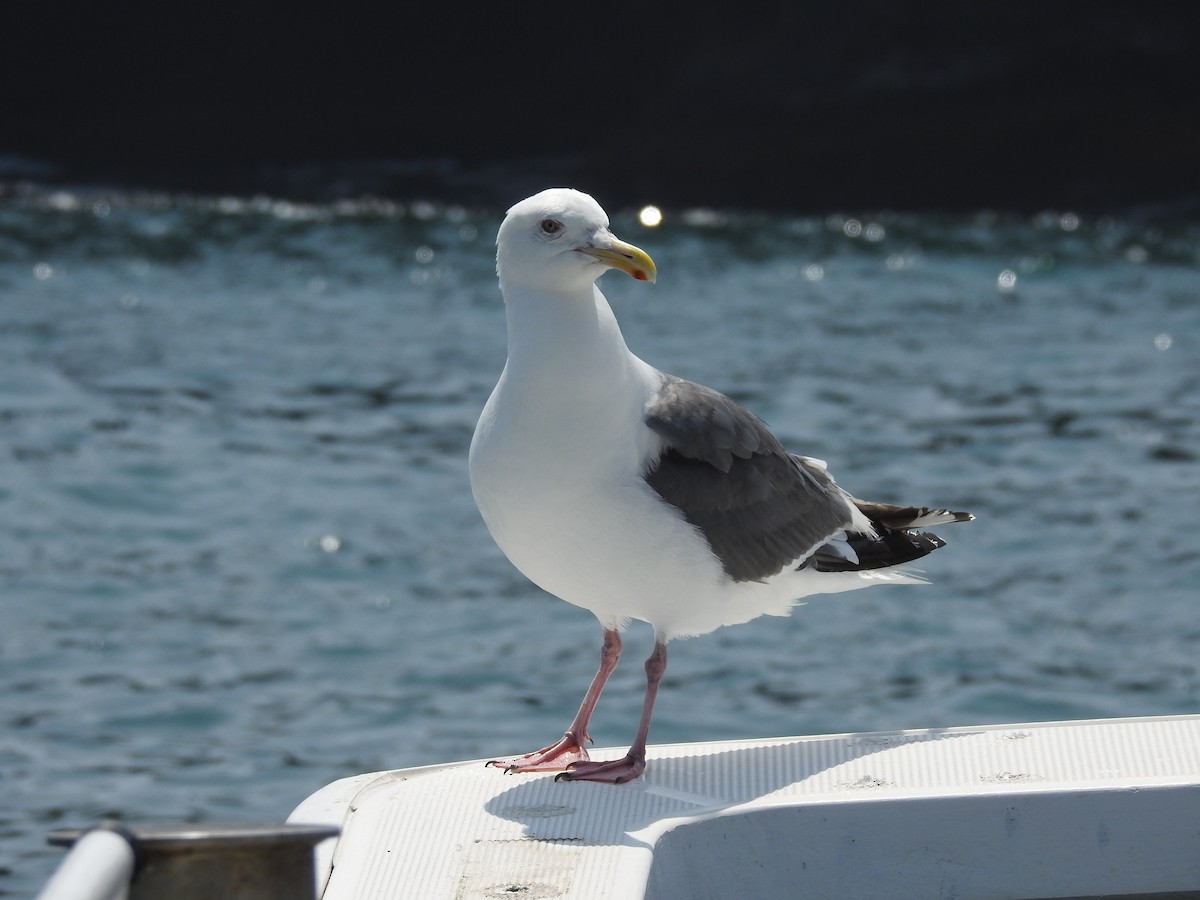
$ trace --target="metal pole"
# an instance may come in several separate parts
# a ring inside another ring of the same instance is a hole
[[[135,852],[124,829],[106,823],[85,832],[73,843],[70,851],[39,895],[37,900],[128,900],[129,886],[135,867]]]

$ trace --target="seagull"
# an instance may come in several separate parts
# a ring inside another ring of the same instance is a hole
[[[521,756],[486,763],[508,773],[559,772],[557,779],[623,784],[643,774],[652,714],[671,639],[701,635],[765,615],[785,616],[802,597],[884,584],[925,582],[903,566],[945,544],[922,528],[974,518],[965,512],[859,501],[837,485],[822,460],[789,453],[761,419],[719,392],[653,368],[630,351],[597,279],[611,268],[652,284],[657,268],[646,252],[613,236],[606,213],[591,196],[571,189],[544,190],[509,209],[497,235],[497,273],[506,311],[508,359],[474,431],[469,458],[471,489],[487,528],[508,559],[538,587],[597,616],[604,633],[599,666],[576,715],[559,741]],[[616,761],[592,761],[586,749],[590,718],[622,651],[621,633],[635,619],[654,628],[654,648],[645,663],[646,691],[638,728],[627,755]]]

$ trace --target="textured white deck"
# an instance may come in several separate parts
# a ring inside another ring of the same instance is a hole
[[[341,825],[343,836],[320,849],[318,865],[324,900],[533,898],[878,897],[1071,897],[1200,891],[1200,715],[652,746],[646,776],[627,786],[554,782],[552,775],[505,775],[477,761],[355,776],[333,783],[301,804],[288,821]],[[624,749],[594,752],[594,758],[616,758]]]

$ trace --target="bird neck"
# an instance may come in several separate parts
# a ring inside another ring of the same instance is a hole
[[[527,388],[542,384],[548,389],[563,390],[568,383],[575,394],[589,387],[599,390],[612,389],[614,376],[629,370],[631,356],[609,304],[596,285],[588,285],[586,289],[570,293],[525,291],[515,293],[505,292],[508,341],[508,376],[529,382]]]

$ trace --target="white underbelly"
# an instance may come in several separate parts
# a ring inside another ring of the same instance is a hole
[[[687,585],[701,582],[717,586],[726,576],[698,532],[645,485],[628,484],[558,497],[550,496],[519,499],[502,514],[503,525],[493,532],[503,550],[524,574],[545,590],[607,618],[637,618],[655,623],[657,610],[679,604]]]

